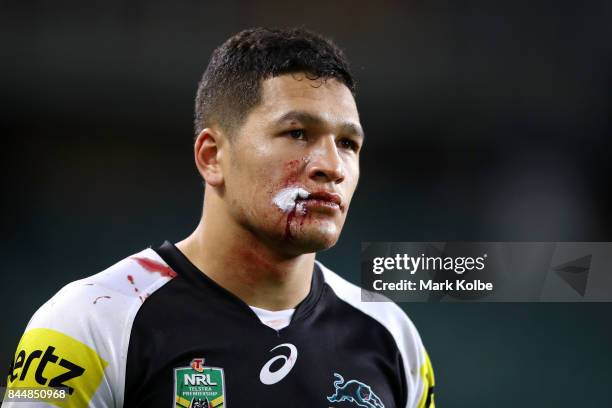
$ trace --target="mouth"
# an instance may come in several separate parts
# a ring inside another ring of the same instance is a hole
[[[274,197],[273,201],[275,205],[285,212],[294,211],[298,206],[303,209],[304,207],[321,208],[327,208],[337,210],[343,210],[344,207],[341,196],[338,194],[322,190],[311,192],[299,187],[289,187],[282,190]]]
[[[340,210],[343,210],[342,200],[340,195],[336,193],[332,193],[325,191],[317,191],[311,193],[306,197],[301,196],[297,198],[296,202],[302,203],[307,206],[324,207]]]
[[[344,206],[342,198],[339,194],[321,190],[320,191],[310,192],[301,187],[295,186],[290,186],[281,190],[274,196],[272,200],[275,205],[286,214],[286,224],[284,236],[285,239],[293,239],[291,226],[295,221],[296,216],[300,217],[299,224],[300,229],[307,218],[308,213],[319,214],[315,217],[336,217],[340,213],[344,212]]]

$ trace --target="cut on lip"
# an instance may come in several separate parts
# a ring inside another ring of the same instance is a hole
[[[309,195],[305,200],[313,199],[318,200],[327,201],[335,204],[339,206],[341,206],[341,199],[339,195],[321,191],[322,192],[314,192],[310,194]],[[302,200],[301,198],[298,200]]]

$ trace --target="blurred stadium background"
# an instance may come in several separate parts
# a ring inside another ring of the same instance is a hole
[[[72,1],[1,1],[0,6],[1,92],[4,186],[0,254],[2,261],[0,365],[7,368],[22,331],[33,312],[65,283],[94,273],[147,246],[185,237],[198,222],[202,195],[200,181],[192,163],[192,107],[196,85],[213,48],[234,32],[250,26],[304,26],[332,37],[347,52],[358,81],[358,102],[367,137],[362,163],[362,178],[341,242],[319,258],[355,282],[358,278],[360,241],[435,241],[458,240],[501,241],[612,241],[612,225],[610,180],[611,10],[610,2],[418,1],[313,1],[296,3],[283,1],[110,1],[94,4]],[[404,304],[427,344],[437,375],[437,400],[439,407],[490,406],[597,407],[610,405],[612,350],[612,304],[441,304]]]

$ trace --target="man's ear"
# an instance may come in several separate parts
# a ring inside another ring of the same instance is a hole
[[[208,185],[215,187],[223,185],[223,174],[221,165],[221,161],[223,140],[223,136],[215,127],[210,127],[202,130],[195,140],[194,149],[195,162],[199,172]]]

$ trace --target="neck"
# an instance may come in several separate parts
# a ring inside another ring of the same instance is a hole
[[[218,284],[228,290],[249,305],[269,310],[282,310],[296,307],[309,293],[315,257],[314,253],[291,256],[280,254],[249,231],[237,224],[223,211],[212,211],[208,215],[205,211],[195,231],[188,237],[176,245],[192,263]]]

